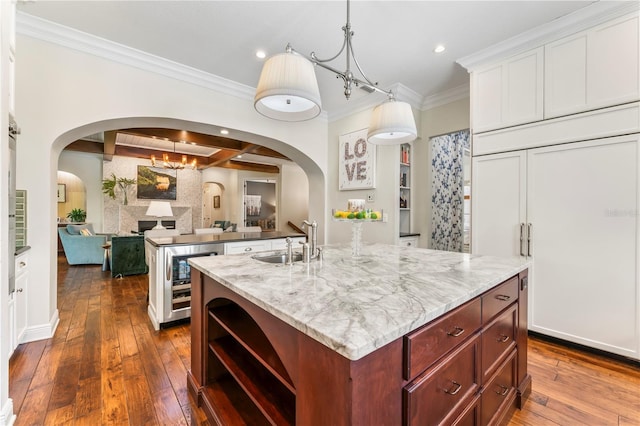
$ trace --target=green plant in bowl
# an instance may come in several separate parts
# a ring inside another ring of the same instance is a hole
[[[85,210],[78,208],[74,208],[68,213],[66,217],[70,219],[72,223],[73,222],[84,222],[87,214]]]

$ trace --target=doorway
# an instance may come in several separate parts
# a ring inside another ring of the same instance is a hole
[[[432,152],[431,171],[432,203],[432,212],[431,223],[432,229],[430,247],[433,249],[460,252],[469,252],[470,220],[470,165],[471,161],[470,150],[470,134],[468,129],[444,135],[432,137],[430,140]]]
[[[203,186],[203,192],[202,201],[203,205],[202,218],[202,226],[206,228],[210,227],[217,221],[223,221],[228,219],[229,215],[227,211],[229,203],[225,200],[224,193],[225,188],[221,183],[215,182],[205,182]]]
[[[276,185],[276,181],[272,179],[257,179],[255,180],[245,180],[244,185],[244,226],[260,226],[263,231],[274,231],[277,229],[276,198],[277,190]]]

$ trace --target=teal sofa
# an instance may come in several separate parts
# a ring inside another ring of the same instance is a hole
[[[84,224],[82,225],[67,225],[67,227],[59,227],[58,231],[67,261],[70,265],[91,264],[103,264],[105,250],[102,246],[106,244],[108,236],[104,234],[100,235],[96,235],[91,224]],[[83,235],[81,229],[86,229],[93,235]]]

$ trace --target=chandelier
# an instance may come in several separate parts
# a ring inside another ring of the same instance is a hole
[[[179,170],[183,169],[188,166],[192,169],[196,170],[197,166],[197,160],[195,156],[191,162],[188,161],[187,155],[181,155],[180,161],[174,161],[170,158],[176,158],[176,149],[175,151],[176,142],[173,142],[173,155],[170,157],[169,153],[163,153],[162,157],[162,163],[158,163],[154,154],[150,156],[151,163],[153,167],[162,167],[168,169]]]
[[[313,64],[317,65],[334,73],[344,81],[344,96],[349,100],[353,87],[359,87],[368,92],[377,92],[387,95],[387,101],[376,107],[373,111],[368,131],[367,140],[375,144],[399,144],[412,141],[418,136],[412,110],[408,103],[397,101],[393,92],[381,89],[366,76],[354,55],[352,40],[353,34],[350,21],[350,0],[347,0],[347,20],[342,29],[344,33],[344,42],[338,53],[327,59],[319,59],[313,51],[309,56],[301,55],[288,43],[284,52],[270,57],[264,64],[258,84],[253,105],[260,114],[273,119],[285,121],[302,121],[314,118],[321,113],[321,100]],[[335,59],[346,51],[346,71],[340,71],[327,64]],[[350,67],[352,61],[362,78],[356,77]]]

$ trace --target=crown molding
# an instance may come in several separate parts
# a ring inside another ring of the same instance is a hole
[[[252,102],[255,94],[255,88],[154,55],[77,30],[18,11],[16,15],[16,32],[20,34],[106,59],[202,87]],[[319,118],[328,121],[328,115],[324,110],[320,113]]]
[[[469,84],[465,84],[428,96],[426,96],[423,101],[421,107],[422,110],[426,110],[441,106],[452,102],[468,98],[470,97],[470,89]]]
[[[16,15],[16,32],[20,34],[113,61],[119,63],[172,78],[243,99],[253,101],[255,88],[245,85],[163,58],[67,27],[18,11]]]
[[[455,61],[470,72],[488,63],[494,63],[500,60],[541,46],[545,44],[590,28],[605,22],[630,13],[638,13],[640,4],[638,0],[629,1],[598,1],[574,12],[527,31],[475,53],[459,59]]]

